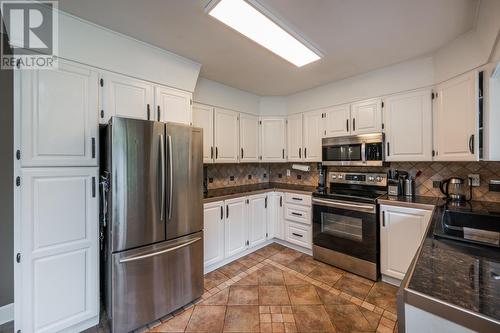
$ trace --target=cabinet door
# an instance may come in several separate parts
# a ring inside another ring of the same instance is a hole
[[[260,194],[256,195],[248,196],[248,209],[249,241],[249,246],[251,247],[266,241],[267,237],[267,213],[268,201],[267,194]]]
[[[286,153],[285,149],[286,143],[286,129],[285,118],[261,118],[261,141],[262,145],[261,147],[262,161],[271,162],[282,162],[286,161]]]
[[[355,135],[359,134],[374,133],[382,131],[382,123],[381,100],[380,98],[372,99],[351,104],[351,134]]]
[[[322,111],[313,111],[311,112],[307,112],[303,114],[303,137],[304,157],[304,161],[311,162],[322,162],[322,139],[324,128],[323,118],[324,114]]]
[[[224,259],[224,203],[221,201],[218,202],[208,203],[204,205],[204,266],[206,267],[216,263]]]
[[[476,102],[476,72],[471,72],[443,83],[437,87],[436,113],[435,136],[435,149],[436,153],[435,160],[448,161],[474,161],[478,159],[477,149],[478,145],[476,132],[478,127]]]
[[[348,103],[343,105],[337,106],[332,107],[322,110],[325,114],[326,118],[324,119],[325,121],[324,137],[332,137],[345,136],[350,134],[350,129],[352,124],[350,122],[350,106]]]
[[[157,120],[165,122],[172,122],[191,125],[192,119],[191,97],[191,93],[163,86],[156,86],[155,89],[155,105],[156,103],[155,114]]]
[[[226,109],[216,108],[215,111],[215,163],[238,163],[239,138],[239,134],[238,113]]]
[[[97,166],[98,146],[98,77],[96,72],[84,66],[78,65],[60,60],[58,69],[48,70],[20,70],[21,80],[21,162],[22,166]]]
[[[104,118],[101,118],[101,123],[107,123],[112,116],[117,116],[131,118],[156,120],[153,110],[154,106],[153,99],[153,84],[148,82],[121,75],[105,72],[102,76],[104,86],[102,88]]]
[[[20,319],[18,328],[24,332],[57,332],[61,331],[74,332],[83,330],[98,323],[99,307],[98,207],[97,186],[98,168],[24,168],[21,175],[21,184],[20,232],[22,236],[20,243],[22,258],[20,268],[22,277],[20,291]]]
[[[386,161],[432,161],[432,101],[430,88],[417,91],[390,96],[385,99],[384,104],[384,115],[386,146]]]
[[[296,114],[298,115],[289,116],[287,120],[287,145],[288,161],[303,161],[303,131],[302,114]]]
[[[425,231],[430,220],[432,212],[425,210],[382,205],[380,208],[381,216],[381,256],[381,273],[397,279],[403,279],[410,264],[424,236]]]
[[[194,103],[193,108],[193,126],[203,128],[203,163],[213,163],[214,159],[214,112],[212,107],[206,105]]]
[[[267,221],[268,229],[268,238],[275,238],[284,240],[284,223],[283,216],[284,196],[282,192],[275,192],[268,194],[268,204],[267,215],[268,223]]]
[[[247,240],[248,242],[247,210],[246,197],[225,200],[225,257],[229,257],[245,250],[247,246]]]
[[[259,157],[259,118],[256,116],[240,113],[239,119],[240,129],[239,135],[240,139],[240,158],[239,158],[241,162],[257,162]]]

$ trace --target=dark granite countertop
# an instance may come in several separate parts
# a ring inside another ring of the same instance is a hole
[[[265,183],[228,187],[209,190],[207,194],[204,197],[204,203],[230,199],[244,195],[248,195],[267,192],[275,190],[306,194],[312,194],[315,190],[315,186],[308,186],[291,184],[281,183]]]
[[[441,201],[435,209],[427,232],[420,249],[410,267],[403,283],[405,302],[474,330],[482,332],[500,332],[500,252],[498,248],[470,244],[434,237],[434,231],[437,224],[442,224],[443,213],[446,208],[459,210],[464,208],[448,207]],[[479,203],[472,203],[473,211],[480,211],[485,208],[490,209],[496,205],[500,209],[500,204]]]
[[[383,195],[376,200],[379,204],[400,206],[430,210],[433,210],[438,203],[441,199],[439,197],[423,196],[414,196],[410,197],[402,196],[395,196]]]

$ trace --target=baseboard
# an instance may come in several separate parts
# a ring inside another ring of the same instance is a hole
[[[277,243],[290,248],[296,250],[305,254],[313,256],[312,255],[312,249],[305,248],[291,243],[285,240],[274,238],[273,241]]]
[[[15,304],[11,303],[0,307],[0,325],[1,325],[10,321],[14,320],[14,305]]]
[[[391,284],[397,287],[400,287],[401,283],[401,280],[385,275],[382,274],[381,276],[381,280],[384,282]]]

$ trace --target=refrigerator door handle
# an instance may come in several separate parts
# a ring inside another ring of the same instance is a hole
[[[169,204],[168,219],[171,219],[173,206],[173,197],[172,199],[173,193],[173,173],[172,152],[172,140],[171,135],[167,136],[168,146],[168,155],[169,159],[168,163],[169,175]]]
[[[165,151],[164,136],[160,134],[160,149],[161,171],[161,191],[160,212],[160,220],[163,220],[165,203]]]
[[[203,238],[199,237],[190,240],[186,242],[170,248],[165,249],[155,252],[137,256],[128,257],[120,260],[119,263],[125,263],[144,259],[160,255],[177,250],[178,249],[185,247],[194,243],[201,240]]]

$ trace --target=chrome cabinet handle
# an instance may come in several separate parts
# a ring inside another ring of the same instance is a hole
[[[160,220],[163,220],[164,213],[165,199],[165,155],[164,136],[160,134],[160,149],[161,171],[161,192],[160,213]]]
[[[173,165],[172,158],[173,160],[172,153],[172,140],[171,136],[167,136],[168,142],[169,167],[168,165],[169,172],[169,201],[169,207],[168,218],[171,219],[173,207]]]
[[[201,236],[196,238],[179,245],[166,249],[156,252],[138,256],[125,258],[120,260],[119,263],[125,263],[135,261],[152,257],[164,254],[185,247],[201,240]]]

